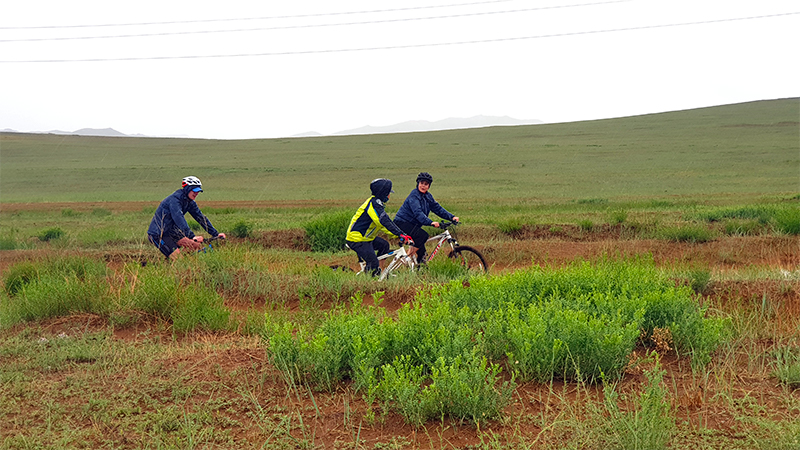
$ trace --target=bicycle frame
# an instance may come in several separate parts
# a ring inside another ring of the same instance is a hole
[[[435,236],[430,237],[426,242],[426,243],[439,240],[437,244],[425,261],[425,263],[429,262],[433,258],[434,258],[440,249],[444,242],[448,242],[452,251],[458,244],[456,237],[452,235],[450,231],[445,229],[445,231]]]
[[[412,270],[416,265],[416,260],[407,254],[405,247],[402,246],[396,249],[378,257],[378,262],[391,258],[393,258],[391,262],[382,270],[379,280],[383,280],[397,267],[404,264],[409,266]],[[364,273],[366,265],[365,261],[359,261],[360,266],[360,270],[357,275]]]

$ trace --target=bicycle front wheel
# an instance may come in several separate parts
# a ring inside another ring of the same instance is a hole
[[[457,262],[469,272],[474,274],[487,273],[488,269],[484,256],[477,250],[468,246],[456,246],[449,255],[451,259]]]

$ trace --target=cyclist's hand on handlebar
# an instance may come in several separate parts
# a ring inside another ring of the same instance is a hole
[[[440,223],[435,221],[431,223],[431,226],[438,228],[440,227]]]
[[[225,233],[220,233],[216,236],[220,239],[226,239],[226,237]]]
[[[460,219],[458,218],[460,217],[454,216],[452,220],[455,223],[459,223]]]
[[[202,243],[204,241],[204,237],[198,235],[193,238],[194,241],[198,243]]]
[[[413,245],[414,243],[413,239],[408,235],[403,235],[405,234],[401,235],[400,236],[400,245],[408,244]]]

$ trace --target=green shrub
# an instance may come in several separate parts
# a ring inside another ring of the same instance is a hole
[[[594,226],[593,222],[590,220],[585,219],[583,220],[578,221],[578,226],[582,231],[587,232],[591,232]]]
[[[231,230],[232,235],[238,238],[246,238],[250,236],[252,231],[252,226],[246,221],[243,219],[236,222],[233,226]]]
[[[39,241],[47,242],[53,240],[62,238],[66,234],[61,228],[57,227],[46,229],[39,232],[38,237]]]
[[[349,211],[340,211],[338,212],[324,215],[308,223],[304,226],[307,241],[313,251],[320,252],[333,252],[342,250],[344,248],[347,229],[353,213]]]
[[[81,214],[69,208],[61,209],[61,213],[63,217],[75,217],[79,215]]]

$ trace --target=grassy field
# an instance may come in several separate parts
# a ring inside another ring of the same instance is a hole
[[[435,175],[434,191],[440,198],[515,202],[519,199],[556,200],[694,197],[707,198],[796,194],[800,188],[800,154],[798,147],[799,100],[792,98],[589,122],[386,135],[226,141],[179,139],[85,137],[0,133],[0,200],[4,203],[35,202],[63,202],[160,201],[184,175],[198,175],[207,187],[201,200],[256,201],[361,199],[370,180],[379,177],[393,178],[398,197],[413,189],[415,174],[425,169]]]
[[[97,448],[152,449],[588,449],[800,449],[800,231],[800,100],[786,99],[593,122],[393,135],[234,141],[0,134],[0,450]],[[385,283],[330,270],[329,265],[356,265],[350,251],[310,251],[308,227],[351,213],[366,196],[369,180],[386,175],[397,183],[388,211],[395,212],[420,169],[433,172],[435,198],[464,219],[458,241],[483,251],[492,272],[475,278],[439,255],[423,273],[405,273]],[[216,227],[232,237],[214,252],[189,255],[167,264],[143,237],[156,206],[189,173],[202,178],[206,190],[197,201]],[[426,167],[408,167],[408,161],[441,160]]]

